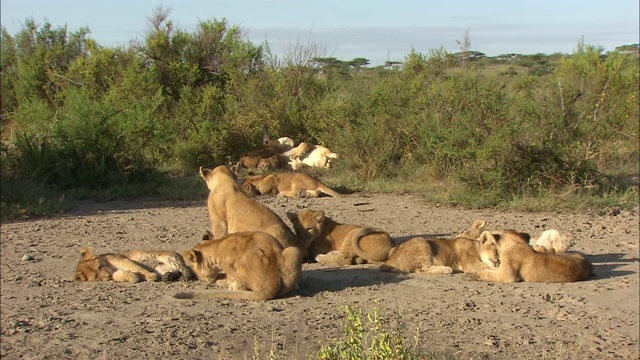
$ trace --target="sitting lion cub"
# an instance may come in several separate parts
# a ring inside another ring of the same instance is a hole
[[[212,170],[200,167],[200,175],[205,181],[210,191],[207,204],[211,222],[211,228],[214,239],[218,239],[230,233],[245,231],[263,231],[276,238],[283,247],[296,246],[302,251],[304,256],[309,255],[306,246],[302,245],[290,229],[278,215],[266,206],[249,198],[237,182],[235,177],[226,166],[222,165]]]
[[[331,189],[325,185],[318,179],[305,173],[285,172],[277,173],[247,176],[243,181],[242,185],[246,193],[253,195],[280,195],[290,197],[296,197],[317,198],[323,193],[335,197],[342,197],[343,195]]]
[[[488,269],[475,274],[465,274],[466,278],[470,280],[480,280],[510,283],[521,281],[530,282],[573,282],[583,280],[593,274],[593,266],[582,254],[573,252],[569,253],[544,253],[536,252],[522,235],[514,231],[507,231],[500,235],[493,234],[487,231],[481,235],[482,241],[494,242],[497,246],[500,256],[500,267]]]
[[[288,212],[287,215],[293,224],[294,229],[300,240],[309,246],[309,251],[316,261],[323,264],[333,266],[346,266],[354,263],[361,264],[367,262],[381,262],[386,260],[390,250],[395,246],[389,234],[382,230],[368,227],[362,228],[358,226],[339,223],[325,216],[324,211],[305,210],[297,214]]]
[[[194,279],[194,274],[185,264],[181,256],[175,252],[158,250],[150,251],[132,251],[120,253],[111,253],[96,255],[91,249],[81,248],[82,259],[78,263],[74,277],[74,281],[104,281],[113,280],[117,282],[131,282],[136,283],[144,280],[149,281],[157,281],[161,278],[165,281],[172,281],[181,277],[186,280]],[[151,259],[161,264],[154,268],[143,263]]]
[[[275,238],[268,234],[261,232],[236,232],[228,235],[220,239],[203,241],[192,249],[183,253],[185,260],[193,269],[200,279],[215,283],[221,271],[226,274],[226,279],[229,284],[229,290],[208,292],[183,292],[175,294],[174,298],[199,300],[212,299],[231,299],[266,300],[285,295],[294,290],[301,273],[303,257],[301,251],[295,247],[283,248]]]
[[[405,272],[436,275],[453,273],[453,271],[476,272],[489,268],[497,267],[498,261],[498,255],[497,246],[491,242],[460,237],[452,239],[428,239],[421,237],[415,237],[401,244],[392,250],[388,260],[379,267],[381,271]]]

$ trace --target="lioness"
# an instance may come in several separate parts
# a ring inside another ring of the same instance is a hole
[[[497,267],[498,261],[498,252],[495,243],[461,237],[457,237],[453,239],[428,239],[421,237],[415,237],[401,244],[392,250],[388,260],[379,267],[381,271],[405,272],[436,275],[441,274],[450,274],[455,271],[476,272],[489,268]]]
[[[231,299],[266,300],[285,295],[294,290],[301,274],[303,257],[301,251],[295,247],[283,248],[275,238],[268,234],[261,232],[236,232],[217,240],[204,241],[183,253],[186,263],[190,265],[200,279],[214,283],[220,272],[224,272],[230,289],[226,291],[200,292],[183,292],[175,294],[174,298],[199,300],[210,299]]]
[[[570,253],[542,253],[534,251],[529,245],[525,237],[514,231],[507,231],[498,236],[487,231],[482,234],[483,241],[494,242],[497,246],[500,257],[500,267],[488,269],[475,274],[465,274],[466,278],[470,280],[480,280],[510,283],[521,281],[530,282],[573,282],[583,280],[593,274],[593,266],[582,254],[574,252]]]
[[[144,280],[149,281],[157,281],[161,279],[165,281],[171,281],[181,278],[188,280],[194,279],[194,274],[185,264],[181,256],[173,251],[152,250],[148,251],[132,251],[120,253],[109,253],[97,255],[90,248],[80,248],[82,258],[77,265],[74,281],[104,281],[113,280],[117,282],[131,282],[136,283]],[[161,263],[154,268],[143,263],[151,260]]]
[[[342,197],[343,195],[331,189],[325,185],[318,179],[310,175],[304,173],[285,172],[281,173],[277,173],[248,176],[243,180],[242,186],[247,193],[253,195],[280,195],[290,197],[296,197],[317,198],[323,193],[335,197]]]
[[[325,216],[324,211],[305,210],[297,214],[287,211],[287,216],[293,224],[296,233],[300,240],[309,246],[310,255],[315,257],[316,262],[332,266],[346,266],[354,263],[361,264],[367,262],[381,262],[386,260],[390,250],[395,246],[389,234],[382,230],[368,227],[363,228],[358,226],[339,223]]]
[[[210,191],[207,204],[211,222],[211,228],[214,239],[218,239],[230,233],[245,231],[262,231],[276,238],[283,247],[296,246],[301,250],[306,259],[308,255],[307,247],[303,246],[282,219],[266,206],[249,198],[237,182],[235,177],[226,166],[222,165],[212,170],[201,167],[199,171],[201,176],[205,181]]]

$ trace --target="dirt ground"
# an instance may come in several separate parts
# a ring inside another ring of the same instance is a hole
[[[90,246],[101,252],[159,248],[181,251],[196,244],[209,223],[204,197],[198,202],[172,202],[152,200],[123,202],[83,203],[59,217],[5,223],[1,225],[1,358],[6,359],[55,359],[68,358],[141,359],[235,359],[268,358],[271,349],[284,359],[313,358],[320,347],[342,334],[346,316],[340,305],[358,306],[366,312],[378,307],[381,314],[401,323],[408,344],[417,336],[419,349],[425,353],[434,351],[463,358],[608,359],[639,359],[639,218],[637,209],[604,216],[543,213],[524,213],[458,209],[433,206],[407,195],[356,194],[346,198],[293,199],[259,198],[285,219],[284,211],[297,211],[307,208],[322,209],[336,221],[385,228],[399,243],[417,235],[448,236],[466,229],[474,219],[484,219],[491,228],[527,230],[533,237],[550,228],[573,234],[579,240],[573,249],[586,253],[594,265],[596,275],[584,282],[557,284],[531,283],[501,284],[465,281],[462,274],[443,276],[411,276],[381,272],[371,264],[332,269],[315,264],[304,264],[299,289],[287,297],[264,302],[234,301],[198,302],[171,298],[175,292],[209,288],[203,282],[149,283],[76,283],[71,281],[81,246]],[[389,331],[397,328],[391,322]]]

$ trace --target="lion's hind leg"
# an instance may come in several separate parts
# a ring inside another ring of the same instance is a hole
[[[156,273],[154,271],[150,271],[143,266],[127,258],[118,259],[114,265],[120,270],[127,271],[139,274],[147,281],[156,281],[160,280],[160,276]]]
[[[119,269],[112,274],[112,279],[117,282],[126,282],[137,283],[142,281],[142,280],[138,274],[124,269]]]
[[[472,280],[480,280],[493,282],[514,283],[519,281],[518,276],[515,270],[505,266],[504,264],[499,267],[495,268],[491,268],[481,271],[477,273],[471,273],[465,274],[466,278]]]
[[[330,266],[347,266],[352,264],[352,257],[345,253],[341,251],[331,251],[326,254],[320,254],[316,256],[315,260],[319,263]]]
[[[159,255],[157,260],[163,264],[156,267],[156,272],[163,276],[163,281],[174,281],[178,279],[189,280],[194,280],[196,277],[192,270],[185,264],[181,256],[174,252],[168,252],[165,254]],[[174,274],[169,276],[173,279],[171,280],[164,279],[166,274]]]
[[[432,265],[428,264],[423,266],[416,271],[417,274],[438,275],[449,275],[453,273],[453,269],[451,267],[447,266],[442,266]]]

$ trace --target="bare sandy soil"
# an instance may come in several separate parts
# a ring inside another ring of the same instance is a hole
[[[175,292],[208,288],[203,282],[147,283],[76,283],[71,281],[81,246],[90,246],[101,252],[160,248],[181,251],[196,244],[209,224],[205,201],[191,202],[141,201],[96,203],[84,202],[60,217],[5,223],[1,225],[1,358],[6,359],[95,359],[195,359],[199,358],[250,359],[259,351],[259,358],[266,358],[272,348],[284,359],[312,358],[319,348],[342,334],[346,316],[340,305],[355,305],[367,311],[378,308],[382,314],[401,322],[408,343],[418,336],[418,348],[426,353],[436,351],[462,358],[639,359],[639,210],[603,216],[542,213],[508,213],[491,210],[472,211],[427,205],[412,196],[357,194],[347,198],[293,199],[259,198],[284,218],[285,211],[298,211],[306,208],[321,209],[338,222],[377,226],[388,230],[398,243],[416,235],[448,236],[466,229],[474,219],[486,219],[488,227],[526,231],[535,237],[550,227],[575,235],[578,241],[573,249],[586,253],[595,266],[595,276],[584,282],[557,284],[530,283],[498,284],[463,280],[463,273],[446,276],[411,276],[381,272],[373,265],[331,268],[305,263],[299,289],[287,297],[264,302],[234,301],[198,302],[172,299]]]

